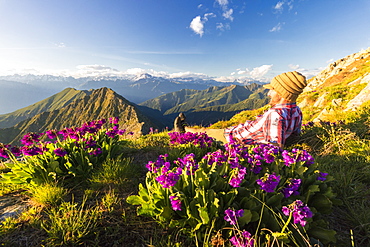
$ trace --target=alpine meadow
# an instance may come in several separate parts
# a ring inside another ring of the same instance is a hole
[[[333,62],[310,80],[297,101],[304,115],[301,135],[281,148],[269,144],[247,145],[231,142],[223,144],[203,133],[181,133],[172,131],[174,118],[182,112],[186,115],[188,124],[196,128],[225,128],[253,119],[268,109],[267,89],[257,82],[225,84],[205,80],[192,84],[187,81],[164,80],[145,73],[134,81],[125,80],[85,81],[69,80],[77,87],[67,87],[44,97],[47,91],[39,92],[44,98],[28,106],[0,115],[0,246],[187,246],[208,247],[316,246],[341,247],[370,246],[370,47]],[[2,78],[1,83],[5,85],[11,78]]]

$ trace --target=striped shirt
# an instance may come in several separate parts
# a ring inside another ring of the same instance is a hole
[[[226,140],[237,139],[245,144],[268,143],[274,143],[284,145],[286,140],[292,133],[299,134],[301,130],[302,120],[302,113],[299,107],[294,103],[289,103],[287,104],[277,104],[271,108],[262,115],[258,116],[254,121],[248,120],[243,124],[241,124],[225,129],[225,136]]]

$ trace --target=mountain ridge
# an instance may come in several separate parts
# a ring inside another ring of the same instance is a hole
[[[212,78],[190,77],[189,76],[172,78],[168,77],[153,76],[148,74],[115,76],[100,76],[82,77],[76,78],[69,76],[37,75],[27,74],[29,75],[20,75],[16,74],[7,76],[0,76],[0,85],[3,90],[7,92],[0,99],[0,113],[9,113],[34,103],[42,100],[67,88],[74,88],[78,90],[87,90],[107,87],[112,89],[130,101],[134,103],[138,104],[166,93],[174,92],[183,89],[203,90],[213,86],[247,85],[253,82],[248,80],[238,80],[226,82],[217,81]]]
[[[85,91],[77,90],[73,88],[66,88],[60,92],[49,97],[41,101],[35,103],[26,107],[22,108],[10,113],[0,115],[0,128],[5,128],[13,126],[19,122],[28,118],[30,118],[42,112],[55,110],[64,107],[70,103],[74,100],[82,97],[87,94],[91,93],[91,91]]]
[[[38,133],[53,129],[59,130],[66,127],[72,127],[81,126],[83,123],[103,118],[107,119],[111,117],[119,117],[120,126],[130,132],[134,132],[133,137],[137,137],[144,133],[148,133],[151,127],[155,128],[158,127],[154,125],[148,117],[141,113],[137,106],[128,101],[123,97],[119,95],[112,90],[107,88],[100,88],[102,89],[92,90],[90,94],[75,100],[66,106],[61,108],[50,111],[45,111],[30,118],[22,121],[10,128],[0,129],[0,141],[6,143],[17,143],[21,139],[23,135],[29,132],[34,132]]]

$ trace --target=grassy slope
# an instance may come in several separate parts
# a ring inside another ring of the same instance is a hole
[[[24,108],[18,110],[11,113],[0,115],[0,128],[5,128],[13,126],[18,123],[28,118],[30,118],[36,115],[46,111],[51,111],[59,109],[69,104],[74,100],[81,98],[89,94],[89,91],[82,91],[71,88],[68,88],[50,97]]]
[[[66,127],[79,126],[86,122],[103,118],[107,119],[111,117],[119,117],[120,121],[127,130],[135,133],[134,135],[138,136],[140,132],[147,133],[150,127],[157,127],[133,105],[121,96],[110,89],[104,88],[95,90],[91,91],[90,95],[85,95],[85,97],[77,99],[64,107],[49,111],[45,111],[21,122],[10,128],[0,129],[0,140],[4,143],[8,143],[17,144],[24,135],[29,132],[34,132],[38,133],[53,129],[60,130]]]

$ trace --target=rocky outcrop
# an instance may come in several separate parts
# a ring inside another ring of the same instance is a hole
[[[325,69],[312,79],[304,90],[304,92],[306,92],[314,90],[324,84],[326,80],[327,80],[331,77],[337,75],[353,63],[358,60],[364,59],[368,59],[370,56],[370,48],[367,48],[367,49],[347,56],[332,63]]]
[[[2,222],[7,218],[12,217],[14,218],[18,216],[23,212],[29,207],[29,205],[28,201],[25,201],[23,197],[16,193],[12,193],[5,196],[0,196],[0,228],[1,226],[1,222]]]
[[[352,54],[331,64],[314,78],[310,79],[307,86],[299,99],[299,106],[307,112],[310,112],[312,118],[311,121],[319,121],[327,119],[333,119],[332,115],[341,112],[359,109],[365,102],[370,101],[370,48],[356,53]]]
[[[361,78],[358,83],[367,83],[367,85],[358,95],[348,102],[346,110],[355,110],[365,102],[370,100],[370,73]]]

